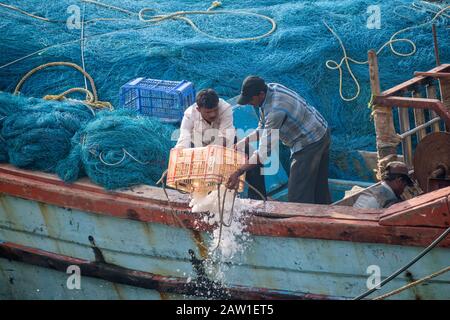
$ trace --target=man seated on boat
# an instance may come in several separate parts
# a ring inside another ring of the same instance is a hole
[[[238,104],[243,105],[252,105],[260,109],[260,124],[256,132],[262,131],[259,149],[255,151],[249,161],[250,163],[242,166],[229,178],[228,187],[233,188],[237,186],[240,175],[256,166],[260,163],[264,163],[271,148],[269,141],[273,130],[277,130],[281,141],[290,148],[290,164],[281,161],[284,168],[289,175],[288,186],[288,201],[292,202],[330,204],[330,197],[328,185],[328,174],[330,135],[327,122],[319,112],[297,93],[280,84],[274,83],[266,83],[262,78],[255,76],[249,76],[243,82]]]
[[[387,165],[383,174],[381,183],[362,192],[352,207],[361,208],[372,208],[377,209],[386,208],[394,204],[402,201],[401,196],[407,186],[413,186],[413,181],[411,180],[407,166],[403,162],[397,161],[393,161]]]
[[[219,97],[214,89],[203,89],[196,94],[196,103],[185,110],[180,129],[180,134],[175,148],[183,148],[204,147],[211,144],[220,145],[225,145],[231,148],[235,141],[235,129],[233,123],[233,113],[231,105]],[[264,177],[259,174],[259,167],[254,170],[250,171],[245,180],[256,188],[259,192],[265,196],[266,190],[265,191]],[[260,199],[257,193],[250,189],[247,196],[252,199]]]

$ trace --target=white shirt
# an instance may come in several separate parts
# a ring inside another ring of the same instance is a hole
[[[363,193],[363,194],[359,196],[357,200],[354,204],[353,207],[358,208],[366,208],[381,209],[382,205],[376,197],[370,194],[367,194]],[[382,181],[381,184],[384,188],[382,197],[386,199],[386,200],[390,199],[395,200],[398,198],[390,186],[384,181]]]
[[[219,113],[215,121],[211,123],[211,124],[204,120],[197,108],[197,103],[194,104],[185,110],[180,129],[180,134],[175,148],[191,148],[191,141],[195,147],[203,147],[212,143],[215,144],[222,143],[222,137],[227,140],[227,145],[230,146],[234,141],[235,129],[233,125],[233,117],[232,106],[221,98],[218,103]]]

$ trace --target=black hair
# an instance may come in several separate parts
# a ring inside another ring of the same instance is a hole
[[[263,91],[266,95],[267,94],[267,90],[268,90],[267,84],[264,83],[264,88],[263,86],[262,93]]]
[[[394,173],[388,173],[390,174],[386,174],[384,178],[385,181],[392,181],[398,178],[401,178],[405,183],[409,185],[411,184],[410,179],[407,175],[401,174],[396,174],[398,173],[392,174]]]
[[[211,89],[204,89],[200,91],[199,91],[196,96],[196,102],[198,107],[202,108],[213,109],[217,107],[219,102],[219,98],[215,90]]]

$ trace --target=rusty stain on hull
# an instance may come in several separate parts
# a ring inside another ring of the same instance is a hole
[[[0,204],[8,220],[9,221],[4,221],[9,224],[9,227],[13,227],[14,223],[15,225],[15,220],[12,214],[12,212],[15,212],[10,207],[4,197],[3,194],[0,194]]]
[[[168,294],[164,292],[160,292],[158,291],[159,294],[161,298],[161,300],[169,300],[169,296]]]
[[[411,283],[416,281],[416,279],[414,279],[413,275],[408,269],[405,273],[405,277],[407,278],[408,283]],[[410,289],[413,291],[416,300],[422,300],[421,296],[418,291],[418,286],[415,286]]]
[[[46,204],[41,202],[37,202],[40,212],[43,218],[44,223],[46,227],[48,236],[53,239],[55,239],[59,238],[54,233],[55,230],[53,230],[51,217],[50,219],[48,208]],[[53,240],[53,243],[58,253],[63,254],[64,254],[59,245],[59,241],[55,240]]]
[[[195,244],[196,244],[200,255],[203,259],[207,259],[208,257],[208,250],[205,243],[204,244],[203,238],[200,231],[196,230],[192,230],[192,232]]]
[[[142,222],[143,228],[143,230],[150,245],[152,248],[155,244],[155,241],[153,232],[149,223],[145,222]]]
[[[126,299],[123,295],[120,288],[116,283],[112,282],[112,287],[117,294],[118,298],[121,300],[126,300]]]

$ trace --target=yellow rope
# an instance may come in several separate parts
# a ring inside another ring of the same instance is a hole
[[[93,95],[88,89],[75,87],[76,88],[73,88],[69,89],[58,95],[47,95],[42,98],[45,100],[56,100],[60,101],[64,99],[67,95],[72,93],[75,92],[82,92],[86,94],[88,96],[87,97],[86,101],[93,102],[94,100]]]
[[[85,71],[81,67],[74,63],[68,62],[50,62],[39,66],[34,68],[24,75],[17,85],[14,91],[14,94],[19,94],[21,88],[25,82],[27,80],[35,73],[39,71],[49,67],[60,66],[67,66],[75,69],[83,74],[89,81],[91,86],[92,92],[87,89],[83,88],[72,88],[60,94],[56,95],[48,95],[44,96],[44,99],[49,100],[61,100],[65,98],[69,94],[75,92],[83,92],[87,94],[87,98],[82,102],[92,107],[97,108],[106,108],[113,109],[112,105],[108,102],[98,101],[97,90],[93,78]]]
[[[360,94],[360,85],[358,80],[351,69],[350,62],[361,65],[368,64],[368,60],[364,61],[358,61],[348,56],[346,48],[338,34],[324,21],[323,22],[326,27],[338,41],[343,53],[343,56],[339,63],[334,60],[327,60],[325,63],[326,67],[331,70],[339,70],[339,92],[341,99],[348,102],[357,99]],[[436,12],[434,10],[435,15],[430,21],[419,25],[402,29],[394,33],[387,42],[384,43],[376,52],[377,56],[386,47],[388,46],[394,55],[405,57],[414,55],[417,49],[415,43],[411,40],[406,38],[396,39],[399,34],[410,30],[423,27],[432,23],[441,15],[447,16],[445,12],[450,9],[450,5]],[[342,90],[343,88],[343,65],[344,63],[356,87],[356,92],[354,96],[350,97],[344,97]],[[392,44],[398,42],[403,42],[407,43],[413,48],[409,53],[403,53],[396,51]]]
[[[447,272],[450,271],[450,266],[447,266],[447,267],[441,270],[430,275],[420,279],[402,287],[385,294],[377,297],[372,300],[381,300],[399,293],[414,286],[416,286],[431,279]]]

